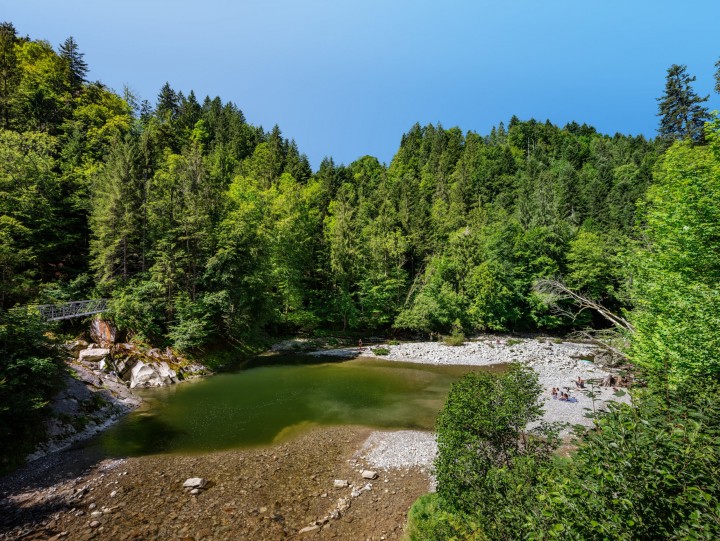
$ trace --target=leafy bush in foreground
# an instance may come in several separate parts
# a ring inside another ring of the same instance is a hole
[[[48,338],[44,335],[45,325],[38,315],[17,307],[5,312],[0,312],[0,439],[2,443],[0,457],[0,471],[6,470],[20,463],[24,454],[32,449],[33,444],[39,440],[42,433],[42,411],[51,396],[58,388],[63,368],[57,351]]]
[[[473,420],[473,415],[488,407],[488,396],[504,396],[513,386],[503,389],[499,379],[494,388],[484,382],[466,381],[452,392],[438,426],[440,449],[438,460],[438,494],[418,501],[411,512],[408,531],[409,538],[416,541],[447,539],[614,540],[650,540],[663,539],[708,540],[720,538],[720,392],[715,385],[697,382],[691,387],[660,393],[647,391],[634,399],[634,405],[615,405],[597,419],[595,428],[583,435],[574,454],[567,461],[547,460],[547,445],[540,453],[518,452],[519,444],[500,436],[510,433],[503,399],[496,401],[496,412],[487,412],[503,429],[491,429]],[[446,417],[451,409],[459,415],[461,405],[472,411],[449,424]]]
[[[633,406],[618,405],[598,420],[596,429],[585,435],[567,470],[546,483],[535,517],[542,517],[532,528],[531,539],[558,538],[584,540],[619,539],[720,539],[720,403],[717,387],[704,388],[696,383],[692,388],[661,395],[651,394],[638,398]]]
[[[514,529],[522,527],[524,518],[518,510],[534,499],[538,477],[544,464],[550,462],[558,442],[556,429],[545,424],[532,431],[526,430],[527,424],[540,418],[543,410],[538,403],[541,387],[534,371],[514,363],[506,373],[499,375],[477,372],[469,374],[453,386],[437,422],[438,440],[438,456],[435,462],[440,509],[463,516],[493,538],[502,538]]]

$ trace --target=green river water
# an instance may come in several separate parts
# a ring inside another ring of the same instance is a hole
[[[286,439],[315,426],[348,424],[397,429],[431,429],[452,383],[473,367],[423,365],[362,358],[344,361],[320,362],[301,356],[286,356],[266,360],[273,364],[215,376],[166,388],[143,390],[145,406],[127,416],[92,443],[101,446],[106,453],[121,455],[141,455],[166,452],[189,454],[241,447],[266,445]]]

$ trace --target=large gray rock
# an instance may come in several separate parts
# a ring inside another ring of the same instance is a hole
[[[130,388],[143,387],[148,387],[168,385],[177,382],[177,374],[174,370],[170,369],[166,362],[152,363],[148,364],[138,361],[132,368],[130,376]]]
[[[194,478],[188,478],[183,484],[183,488],[188,489],[200,489],[205,487],[207,483],[207,479],[196,477]]]
[[[89,348],[80,351],[78,356],[78,360],[88,362],[98,362],[104,359],[110,354],[110,350],[107,348]]]

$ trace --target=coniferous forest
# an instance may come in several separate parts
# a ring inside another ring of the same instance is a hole
[[[677,64],[668,69],[666,89],[660,89],[658,137],[599,134],[591,125],[509,118],[485,134],[437,125],[410,125],[389,165],[367,155],[349,164],[337,164],[328,156],[314,172],[302,150],[276,126],[268,130],[248,123],[239,105],[164,84],[154,100],[142,100],[126,90],[122,95],[89,78],[81,47],[70,37],[56,49],[46,41],[21,36],[9,22],[0,27],[0,438],[29,438],[62,369],[46,327],[28,306],[88,298],[109,298],[111,320],[133,340],[201,356],[209,350],[239,350],[262,337],[297,333],[364,332],[410,336],[484,332],[567,332],[611,326],[597,311],[573,311],[571,299],[553,302],[535,286],[539,280],[554,280],[629,321],[629,356],[648,384],[647,400],[604,421],[567,472],[545,455],[523,450],[502,466],[494,463],[484,486],[455,486],[451,472],[441,471],[435,518],[440,524],[419,527],[419,538],[509,539],[530,527],[542,539],[551,537],[653,539],[660,531],[669,538],[710,539],[719,531],[717,417],[697,413],[717,408],[716,392],[692,392],[699,402],[679,404],[676,393],[688,382],[720,380],[718,283],[720,259],[720,127],[691,86],[695,79]],[[633,453],[658,441],[668,419],[693,419],[693,430],[683,425],[665,439],[654,469],[634,471]],[[607,529],[592,530],[583,493],[614,512],[605,517]],[[638,422],[633,448],[617,458],[610,451],[628,445],[628,418]],[[654,492],[640,488],[639,475],[650,477],[662,471]],[[632,505],[617,496],[621,486],[638,490]],[[697,483],[672,468],[674,460],[687,465]],[[648,517],[671,508],[677,513],[657,524]],[[522,488],[521,477],[547,490]],[[672,395],[678,410],[664,409]],[[601,471],[606,484],[587,474]],[[554,482],[566,490],[553,496]],[[443,412],[440,423],[453,424]]]

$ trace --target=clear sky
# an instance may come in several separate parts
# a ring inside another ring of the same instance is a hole
[[[696,75],[695,90],[703,96],[712,93],[714,64],[720,55],[720,0],[693,0],[265,0],[0,0],[0,19],[13,22],[19,34],[49,41],[55,47],[72,34],[91,69],[88,77],[121,92],[124,85],[152,103],[166,80],[175,90],[219,97],[237,104],[251,123],[268,129],[278,123],[285,137],[294,138],[315,169],[325,155],[347,164],[368,153],[389,164],[403,134],[417,121],[484,133],[514,115],[562,124],[572,120],[589,123],[604,133],[644,134],[654,138],[657,125],[657,98],[663,93],[666,70],[672,63],[687,64],[689,73]],[[711,95],[710,108],[720,108],[720,96]]]

